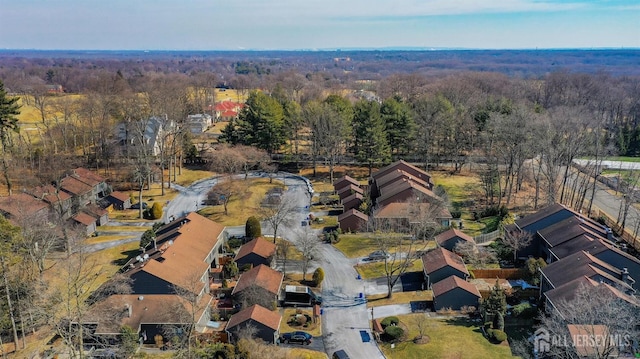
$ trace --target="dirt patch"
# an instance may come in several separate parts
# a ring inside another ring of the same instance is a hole
[[[430,342],[430,338],[428,335],[424,335],[424,336],[414,338],[413,341],[414,344],[418,344],[421,345],[426,344]]]

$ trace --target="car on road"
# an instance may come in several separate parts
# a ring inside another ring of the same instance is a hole
[[[306,332],[302,331],[294,331],[296,332],[285,333],[281,335],[280,340],[284,343],[297,343],[309,345],[311,343],[313,336],[310,334]]]
[[[142,205],[142,209],[146,209],[148,208],[148,204],[145,202],[139,202],[132,205],[131,205],[130,209],[140,209],[140,205]]]
[[[332,359],[348,359],[350,358],[344,350],[339,350],[335,352],[334,352],[332,356]]]
[[[388,257],[388,253],[382,250],[377,250],[373,252],[372,252],[368,255],[368,259],[371,260],[380,260],[384,259]]]

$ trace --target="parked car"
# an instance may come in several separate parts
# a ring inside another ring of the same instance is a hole
[[[302,331],[294,331],[296,332],[285,333],[281,335],[280,340],[285,343],[297,343],[309,345],[311,343],[312,339],[312,335],[306,332]]]
[[[343,350],[339,350],[335,352],[334,352],[332,356],[332,359],[348,359],[350,358],[347,353]]]
[[[139,202],[132,205],[131,205],[130,209],[139,209],[140,207],[141,204],[143,209],[148,209],[148,204],[145,202]]]
[[[377,250],[373,252],[372,252],[368,255],[368,259],[371,260],[379,260],[384,259],[388,257],[388,253],[382,250]]]

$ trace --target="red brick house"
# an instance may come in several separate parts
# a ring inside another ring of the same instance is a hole
[[[367,215],[355,209],[351,209],[343,213],[338,216],[338,220],[339,226],[343,232],[356,232],[364,229],[366,224],[369,219]]]

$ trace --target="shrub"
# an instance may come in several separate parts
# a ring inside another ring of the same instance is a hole
[[[507,340],[507,335],[504,331],[497,329],[493,329],[488,331],[488,335],[490,340],[497,343],[501,343]]]
[[[389,326],[384,329],[384,336],[386,341],[396,341],[401,338],[404,334],[404,330],[400,327],[396,326]]]
[[[502,313],[498,312],[494,315],[493,322],[493,328],[499,330],[504,330],[504,317]]]
[[[252,216],[247,219],[245,226],[245,236],[251,239],[254,239],[262,236],[260,222],[257,217],[253,216]]]
[[[533,318],[537,313],[535,308],[531,306],[528,302],[524,302],[519,304],[518,304],[513,307],[512,312],[514,316],[524,318]]]
[[[154,230],[153,229],[149,229],[144,232],[142,236],[141,235],[140,246],[141,248],[145,248],[152,242],[155,237],[156,239],[156,234]]]
[[[468,270],[469,274],[469,276],[471,279],[475,279],[475,275],[472,270]]]
[[[228,240],[228,244],[230,248],[235,249],[239,248],[242,244],[242,240],[238,238],[232,238]]]
[[[314,272],[312,277],[313,283],[314,281],[314,286],[318,287],[322,282],[325,276],[324,271],[322,268],[318,267]]]
[[[457,209],[454,210],[450,212],[452,216],[453,219],[457,219],[461,218],[462,213],[461,210]]]
[[[150,210],[150,215],[151,219],[158,219],[162,218],[163,212],[162,204],[159,203],[161,202],[154,202]]]
[[[397,326],[399,323],[399,318],[395,316],[385,317],[381,322],[382,328],[386,328],[390,326]]]

